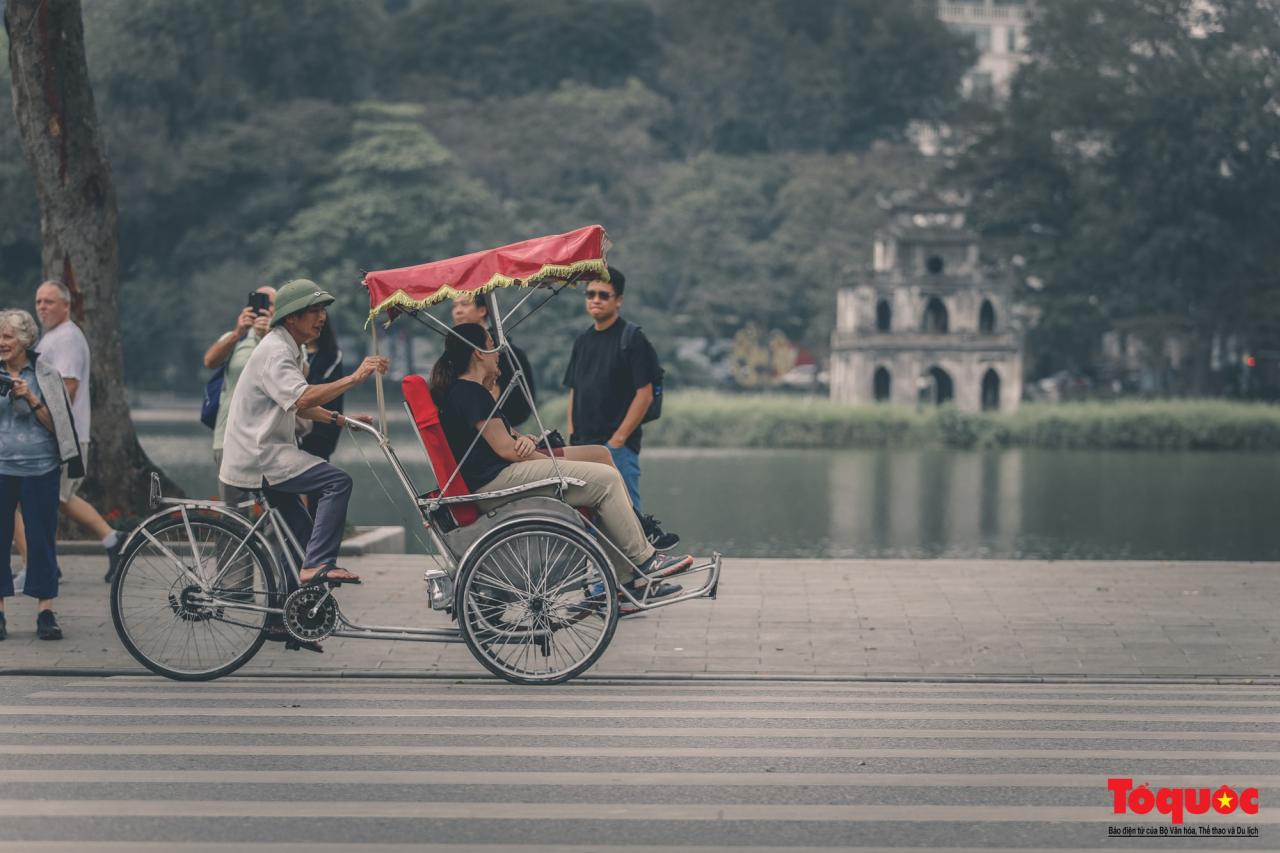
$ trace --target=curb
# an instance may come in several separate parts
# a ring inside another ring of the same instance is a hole
[[[405,527],[397,525],[386,526],[358,526],[354,528],[355,534],[341,543],[340,556],[364,556],[374,554],[405,554]],[[106,553],[100,542],[93,540],[66,540],[57,543],[57,555],[62,556],[101,556],[105,559]],[[16,548],[11,548],[11,554],[16,554]]]
[[[934,676],[924,675],[869,675],[836,676],[793,674],[638,673],[618,674],[597,673],[579,676],[572,683],[587,682],[597,684],[636,682],[776,682],[886,684],[1009,684],[1078,685],[1082,684],[1280,686],[1280,676],[1182,675],[1099,675],[1091,676],[1061,675],[1057,676],[977,675]],[[276,679],[283,678],[456,681],[481,681],[502,684],[502,679],[483,673],[415,670],[279,670],[268,672],[237,672],[226,678]],[[16,667],[0,669],[0,677],[98,677],[154,675],[144,668]]]

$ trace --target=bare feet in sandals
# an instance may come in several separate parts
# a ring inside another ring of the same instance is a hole
[[[303,568],[299,574],[299,579],[302,586],[312,586],[320,583],[341,584],[361,584],[361,579],[357,575],[343,568],[334,565]]]

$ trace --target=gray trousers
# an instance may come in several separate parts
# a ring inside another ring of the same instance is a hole
[[[232,506],[250,500],[252,496],[248,490],[226,484],[219,480],[218,485],[220,501]],[[212,451],[215,463],[215,470],[220,470],[223,453],[221,449]]]
[[[269,504],[279,510],[295,536],[306,550],[300,568],[335,566],[345,525],[348,506],[352,488],[352,479],[346,472],[325,461],[288,480],[274,484],[264,483],[264,493]],[[308,508],[303,505],[301,495],[318,494],[319,498],[315,506]]]

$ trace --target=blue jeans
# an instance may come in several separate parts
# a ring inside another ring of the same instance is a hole
[[[615,465],[621,474],[633,507],[637,513],[641,512],[641,501],[639,489],[640,477],[639,454],[626,446],[616,448],[606,445],[612,456]]]
[[[55,543],[58,520],[59,492],[61,467],[54,467],[49,473],[24,477],[0,475],[0,599],[15,595],[10,554],[14,531],[14,513],[20,501],[27,541],[28,553],[25,594],[36,599],[52,599],[58,596],[58,569]]]

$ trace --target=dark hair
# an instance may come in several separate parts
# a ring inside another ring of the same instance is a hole
[[[471,300],[476,307],[485,310],[487,317],[489,311],[485,294],[479,292],[471,294]]]
[[[474,323],[466,323],[453,326],[452,333],[446,336],[444,352],[434,365],[429,380],[430,390],[438,405],[444,396],[462,373],[468,370],[472,356],[477,350],[486,348],[487,331],[482,325]]]
[[[624,292],[626,279],[623,273],[613,266],[608,266],[607,269],[609,277],[609,281],[612,285],[616,296],[621,297]]]
[[[333,327],[332,319],[327,319],[325,323],[322,327],[320,333],[315,342],[316,349],[316,353],[331,359],[338,351],[339,347]]]

